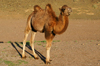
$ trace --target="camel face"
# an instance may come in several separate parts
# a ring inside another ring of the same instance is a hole
[[[73,10],[69,7],[66,7],[65,12],[64,13],[69,16],[72,11]]]
[[[67,16],[69,16],[72,11],[72,9],[66,5],[62,6],[62,8],[60,8],[61,13]]]

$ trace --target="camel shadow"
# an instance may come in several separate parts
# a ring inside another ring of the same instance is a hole
[[[23,50],[23,46],[22,48],[21,45],[17,42],[13,42],[15,43],[11,42],[11,44],[13,47],[18,53],[21,58],[22,58],[22,54],[20,53],[16,47],[17,46],[21,49]],[[44,63],[46,63],[46,58],[39,52],[35,49],[36,54],[37,54]],[[32,49],[30,45],[29,46],[29,42],[26,42],[26,47],[32,51]],[[25,52],[29,54],[29,55],[35,59],[35,58],[32,54],[25,50]],[[21,42],[20,42],[21,44],[23,43]]]
[[[0,43],[5,43],[2,41],[0,41]]]

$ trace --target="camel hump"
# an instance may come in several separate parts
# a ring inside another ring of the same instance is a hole
[[[45,8],[46,12],[46,14],[47,12],[49,16],[50,15],[54,20],[58,20],[58,19],[55,13],[52,8],[51,4],[47,4]]]
[[[41,8],[39,5],[35,5],[34,7],[34,11],[38,12],[39,10],[40,12]]]
[[[47,10],[45,11],[52,12],[53,11],[51,5],[52,4],[47,4],[45,9]]]
[[[46,7],[48,9],[52,9],[51,4],[47,4]]]

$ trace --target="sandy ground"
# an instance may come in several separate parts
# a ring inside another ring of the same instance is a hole
[[[52,60],[50,65],[47,65],[50,66],[100,66],[100,20],[69,20],[69,24],[68,28],[65,33],[64,33],[60,35],[56,35],[52,44],[51,53],[51,60]],[[0,19],[0,66],[47,66],[45,63],[46,51],[46,46],[45,48],[46,43],[44,42],[39,42],[45,40],[44,35],[45,34],[41,33],[38,32],[36,36],[35,41],[38,41],[36,42],[35,43],[35,48],[36,52],[39,57],[39,59],[37,60],[35,60],[33,54],[32,56],[32,51],[30,46],[28,45],[26,45],[26,54],[27,58],[25,59],[21,59],[22,49],[22,43],[24,35],[24,31],[26,24],[26,19]],[[29,34],[28,41],[30,40],[30,36]],[[6,43],[9,41],[11,41],[11,43]]]

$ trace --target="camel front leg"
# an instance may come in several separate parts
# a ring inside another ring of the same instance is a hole
[[[45,36],[47,43],[46,48],[47,52],[46,63],[46,64],[50,64],[50,51],[52,43],[52,41],[55,35],[54,35],[50,32],[46,30],[45,32]]]
[[[46,51],[47,49],[47,55],[46,60],[46,64],[50,64],[50,51],[52,43],[51,45],[51,42],[53,41],[48,41],[47,39]]]
[[[38,60],[38,58],[35,52],[34,47],[34,40],[36,33],[37,32],[32,32],[30,42],[33,52],[33,54],[36,60],[37,58]]]

